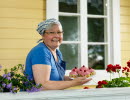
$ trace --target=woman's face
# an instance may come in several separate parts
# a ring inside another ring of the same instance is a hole
[[[42,37],[44,42],[50,49],[54,50],[61,45],[61,44],[63,40],[63,32],[62,34],[63,31],[61,26],[56,24],[52,26],[53,27],[48,30],[46,30]],[[58,32],[58,33],[57,34],[57,32]]]

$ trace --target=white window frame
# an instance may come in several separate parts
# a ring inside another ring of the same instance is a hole
[[[108,64],[121,64],[121,57],[120,40],[120,0],[111,0],[112,7],[111,10],[108,6],[108,10],[111,11],[111,14],[107,14],[108,20],[107,19],[108,23],[107,21],[108,28],[107,32],[111,34],[111,37],[108,37],[108,49],[109,47],[108,54]],[[46,0],[46,16],[47,20],[49,18],[53,18],[51,17],[58,19],[58,17],[60,13],[58,12],[59,10],[58,4],[58,0]],[[88,83],[90,85],[95,85],[97,81],[105,79],[109,79],[109,74],[104,70],[96,70],[96,74],[93,79],[95,80]],[[80,12],[81,16],[79,17],[81,17],[81,21],[88,23],[87,22],[86,16],[83,15],[87,12],[83,12],[86,11],[81,9],[87,9],[84,7],[83,6],[87,0],[81,0],[80,3],[80,5],[82,5]],[[86,63],[87,57],[83,58],[81,57],[81,65],[88,65],[87,61]],[[87,32],[86,25],[85,27],[82,23],[80,24],[81,26],[79,27],[83,28],[84,32],[82,32],[82,28],[80,32],[81,33],[86,33]],[[81,52],[81,56],[82,56],[87,55],[87,51],[86,53],[85,49],[80,49],[82,50]],[[88,40],[84,40],[83,42],[82,40],[81,47],[83,46],[83,47],[87,44],[83,44]],[[68,75],[70,71],[71,70],[67,70],[66,73],[66,75]],[[110,25],[111,23],[112,27],[110,29]],[[112,77],[116,77],[118,76],[114,76]],[[106,4],[109,5],[109,4],[110,3]],[[86,49],[88,48],[86,47],[85,47]],[[88,36],[83,36],[86,37]],[[106,0],[108,1],[110,0]],[[110,18],[111,16],[111,20]],[[85,35],[87,34],[83,34]]]

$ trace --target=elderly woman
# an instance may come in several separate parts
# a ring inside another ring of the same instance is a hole
[[[74,86],[81,85],[91,80],[92,79],[87,79],[83,77],[80,77],[73,80],[69,79],[69,77],[67,76],[65,76],[65,70],[66,64],[64,60],[63,62],[62,55],[59,49],[56,49],[61,45],[63,38],[63,31],[61,23],[57,20],[53,18],[52,19],[48,19],[44,21],[39,24],[37,30],[40,35],[41,35],[42,39],[40,40],[44,41],[40,43],[31,50],[28,55],[26,59],[26,63],[25,74],[27,74],[29,78],[30,79],[34,79],[36,84],[42,84],[44,90],[50,90],[63,89],[68,88]]]

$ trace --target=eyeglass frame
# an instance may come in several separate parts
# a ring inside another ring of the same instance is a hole
[[[57,34],[60,35],[64,33],[63,31],[61,32],[45,32],[47,31],[43,32],[46,33],[49,35],[53,34]]]

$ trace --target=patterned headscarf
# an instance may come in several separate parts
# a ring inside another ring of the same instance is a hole
[[[52,19],[48,19],[44,21],[39,23],[37,29],[38,33],[41,35],[43,35],[45,30],[46,30],[47,27],[51,24],[57,24],[61,25],[61,24],[57,19],[51,18]]]

